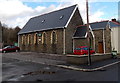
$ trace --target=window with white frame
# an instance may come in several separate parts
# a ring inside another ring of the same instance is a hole
[[[34,44],[37,44],[37,33],[35,33],[34,36]]]
[[[43,32],[42,39],[42,44],[46,44],[47,40],[47,36],[46,32]]]
[[[31,44],[31,34],[28,34],[28,44]]]
[[[26,44],[25,43],[25,35],[23,35],[22,38],[22,45]]]

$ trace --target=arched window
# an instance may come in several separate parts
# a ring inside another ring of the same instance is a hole
[[[45,32],[43,32],[42,39],[42,44],[46,44],[47,40],[46,42],[47,37]]]
[[[25,42],[25,35],[23,35],[22,38],[22,43],[24,46]]]
[[[27,36],[24,36],[24,43],[26,46],[27,42]]]
[[[34,44],[37,44],[37,33],[35,33],[34,36]]]
[[[53,31],[51,35],[51,42],[52,44],[56,44],[57,42],[57,35],[55,31]]]
[[[31,34],[29,34],[28,37],[28,44],[31,44]]]

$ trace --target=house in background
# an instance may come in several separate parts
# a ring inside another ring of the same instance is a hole
[[[69,7],[68,7],[55,11],[45,14],[35,17],[31,18],[26,24],[23,28],[18,34],[19,40],[19,42],[18,42],[21,49],[21,50],[28,51],[33,51],[47,53],[52,53],[63,54],[72,53],[73,51],[73,36],[76,30],[76,26],[81,25],[83,25],[83,21],[79,10],[78,5],[74,5]]]
[[[116,53],[120,53],[120,23],[117,22],[116,19],[112,19],[114,20],[110,21],[111,33],[111,42],[112,50],[114,50],[118,52]]]
[[[95,51],[98,53],[110,53],[111,51],[111,30],[109,26],[109,25],[108,21],[109,23],[108,19],[107,21],[103,21],[99,22],[90,23],[90,27],[92,28],[93,33],[95,37],[94,38],[94,44],[95,42],[94,46],[95,44],[94,48],[95,46]]]
[[[107,21],[103,21],[99,22],[90,23],[90,33],[91,31],[90,38],[90,44],[91,48],[92,48],[94,49],[96,53],[110,53],[111,51],[111,30],[109,26],[109,25],[108,21],[109,23],[108,19]],[[73,37],[74,39],[74,47],[80,46],[84,46],[88,45],[87,38],[87,26],[85,25],[79,25],[81,26],[77,27],[76,31]]]
[[[0,21],[0,47],[1,49],[3,44],[2,41],[2,25]]]
[[[87,25],[79,25],[81,26],[77,26],[77,28],[73,36],[73,51],[75,47],[76,48],[79,46],[88,46],[88,42],[87,37],[88,36],[87,33]],[[93,49],[95,49],[94,44],[94,35],[92,30],[90,27],[90,47]]]
[[[120,32],[120,23],[119,23],[114,19],[111,20],[113,21],[105,20],[107,21],[102,21],[98,22],[90,23],[90,33],[91,31],[90,40],[90,44],[91,48],[93,48],[94,49],[96,53],[110,53],[114,50],[118,52],[116,53],[120,53],[120,36],[119,38]],[[74,47],[73,45],[74,48],[80,46],[84,46],[88,45],[87,42],[87,26],[85,25],[79,25],[81,26],[77,27],[76,31],[73,37],[74,38],[73,43]]]
[[[120,24],[114,19],[112,19],[112,21],[107,20],[105,21],[98,22],[90,23],[90,27],[91,27],[95,37],[94,38],[95,51],[98,53],[111,53],[111,51],[116,50],[119,54],[120,52],[120,42],[119,44],[120,40],[119,34],[120,32]]]

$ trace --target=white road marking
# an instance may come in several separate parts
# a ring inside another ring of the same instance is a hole
[[[59,67],[70,69],[80,71],[96,71],[110,66],[120,63],[120,61],[119,61],[106,65],[96,68],[92,69],[84,69],[75,67],[62,65],[56,65]]]

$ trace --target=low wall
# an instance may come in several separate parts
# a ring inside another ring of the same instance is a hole
[[[67,63],[76,64],[83,64],[88,63],[88,55],[67,55],[67,61],[66,59]],[[113,56],[110,54],[106,54],[102,55],[104,54],[100,55],[101,54],[97,55],[91,55],[91,61],[94,62],[103,60],[108,59],[109,59]]]

